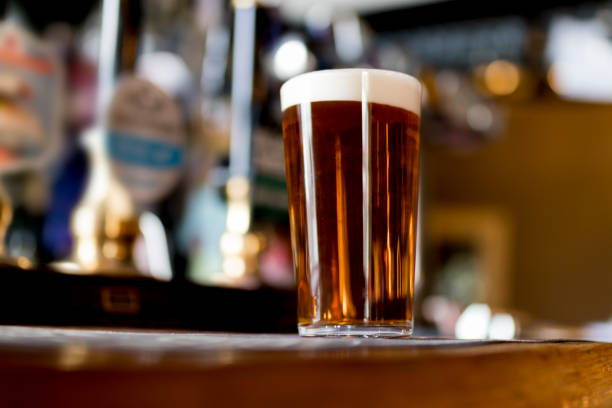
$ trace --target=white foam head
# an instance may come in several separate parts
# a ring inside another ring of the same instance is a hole
[[[393,106],[405,109],[419,115],[421,102],[421,84],[417,79],[409,75],[392,71],[373,69],[334,69],[330,70],[315,71],[299,75],[284,83],[280,91],[282,111],[294,105],[319,101],[365,101]]]

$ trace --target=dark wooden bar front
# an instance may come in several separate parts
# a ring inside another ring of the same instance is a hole
[[[244,406],[337,407],[347,406],[499,407],[612,407],[612,344],[587,342],[556,341],[544,342],[474,342],[427,339],[302,339],[293,335],[255,335],[61,329],[0,326],[0,404],[7,407],[39,406],[84,407],[138,406],[205,407]]]

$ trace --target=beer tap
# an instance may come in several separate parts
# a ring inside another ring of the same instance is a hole
[[[133,134],[139,123],[147,120],[141,115],[150,115],[147,109],[153,93],[155,102],[164,101],[172,113],[170,121],[174,124],[180,122],[178,110],[171,98],[147,81],[128,75],[122,81],[117,81],[117,72],[132,72],[136,64],[136,47],[140,24],[140,2],[123,0],[103,0],[102,11],[98,79],[97,112],[96,125],[84,134],[83,143],[88,151],[91,163],[90,178],[85,192],[72,217],[72,228],[75,239],[71,260],[53,264],[59,271],[89,274],[106,274],[124,276],[149,274],[154,266],[149,262],[145,262],[148,272],[138,265],[133,253],[140,240],[146,248],[149,242],[146,238],[141,241],[141,214],[145,214],[147,221],[155,215],[146,212],[147,207],[158,195],[147,195],[147,200],[140,199],[138,188],[126,181],[126,177],[133,177],[134,172],[147,173],[142,168],[134,170],[134,166],[142,162],[149,164],[151,152],[168,153],[146,137],[136,139]],[[146,222],[149,231],[165,236],[161,223]],[[164,264],[169,264],[167,248],[158,248],[166,258]],[[146,156],[136,157],[134,152],[144,152]],[[157,278],[169,279],[171,274],[167,273]],[[167,186],[178,178],[174,175]],[[144,254],[152,253],[144,247]],[[181,133],[179,140],[185,138]],[[144,111],[137,108],[144,106]]]
[[[238,285],[253,285],[257,264],[257,257],[261,247],[258,237],[251,232],[251,196],[252,192],[251,173],[252,123],[252,100],[254,64],[256,3],[250,0],[237,0],[233,2],[234,16],[232,63],[231,110],[229,177],[226,187],[227,203],[226,231],[221,238],[221,249],[223,257],[223,279],[226,283]]]

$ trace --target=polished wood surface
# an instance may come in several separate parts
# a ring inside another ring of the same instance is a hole
[[[0,326],[0,400],[3,406],[60,406],[64,407],[155,406],[190,407],[258,406],[325,407],[353,406],[504,407],[528,406],[541,407],[612,407],[612,344],[583,342],[474,342],[426,339],[305,339],[290,335],[253,335],[92,330],[71,330]]]

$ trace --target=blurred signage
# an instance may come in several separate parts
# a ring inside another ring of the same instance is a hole
[[[513,61],[519,61],[525,56],[527,49],[528,26],[524,18],[513,16],[500,18],[461,22],[437,26],[419,28],[392,35],[390,39],[399,40],[406,48],[409,53],[422,63],[440,68],[468,68],[497,59],[503,59]]]
[[[61,89],[61,69],[52,51],[32,35],[12,22],[0,23],[0,172],[16,171],[39,165],[49,158],[56,149],[60,139]]]

